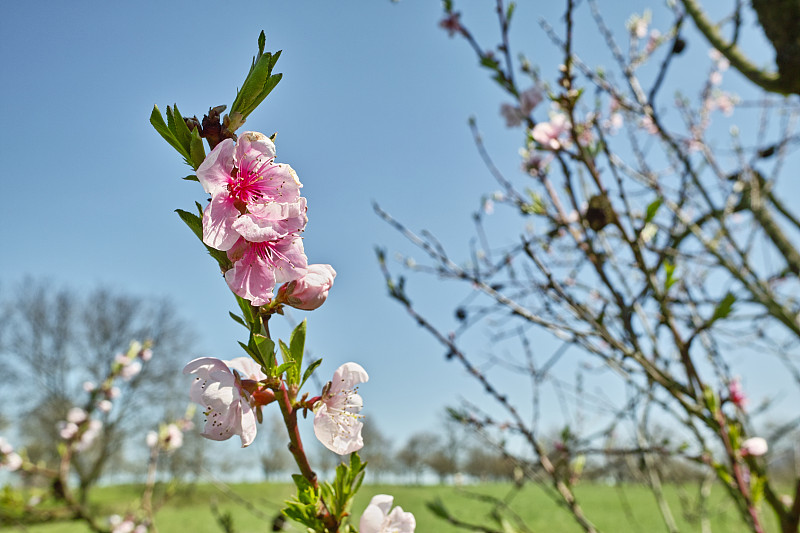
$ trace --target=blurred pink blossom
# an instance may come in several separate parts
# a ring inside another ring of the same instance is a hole
[[[502,103],[500,109],[500,114],[505,119],[506,127],[512,128],[520,125],[525,117],[520,108],[508,103]]]
[[[745,440],[741,445],[741,450],[742,456],[751,456],[755,457],[764,455],[768,450],[768,445],[766,439],[759,437],[753,437]]]
[[[569,132],[571,125],[565,114],[561,113],[555,113],[549,122],[541,122],[535,125],[531,133],[532,138],[544,148],[553,150],[557,150],[563,146],[567,146],[569,143],[568,139],[562,139],[563,135]]]
[[[737,407],[744,410],[748,402],[748,399],[743,390],[740,379],[737,377],[731,380],[728,386],[729,400]]]
[[[519,100],[520,104],[519,109],[524,116],[528,116],[535,108],[540,103],[543,101],[544,97],[542,90],[536,86],[529,88],[519,94]]]
[[[439,27],[446,30],[451,38],[457,33],[460,33],[464,30],[460,23],[460,13],[456,12],[451,12],[446,15],[439,23]]]
[[[10,471],[16,471],[21,467],[23,462],[21,457],[14,450],[10,443],[4,438],[0,436],[0,469],[4,469]]]

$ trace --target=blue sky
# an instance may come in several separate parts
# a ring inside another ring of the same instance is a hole
[[[285,78],[243,128],[277,134],[278,161],[293,165],[302,181],[310,210],[304,245],[311,263],[331,263],[339,273],[328,301],[318,312],[293,314],[295,319],[309,318],[309,344],[314,356],[323,356],[322,377],[350,359],[364,365],[372,379],[361,388],[369,417],[398,441],[415,430],[437,428],[443,405],[479,391],[457,366],[444,360],[441,348],[415,326],[387,296],[372,248],[409,249],[398,235],[373,214],[373,200],[415,230],[430,229],[459,257],[465,257],[472,231],[471,214],[480,207],[480,197],[496,188],[475,150],[466,119],[476,116],[489,150],[503,172],[518,176],[521,130],[507,130],[497,110],[505,97],[479,68],[469,46],[438,28],[440,4],[430,0],[405,0],[395,5],[387,0],[216,2],[203,0],[167,2],[6,2],[0,9],[0,51],[6,74],[0,88],[5,127],[0,130],[4,205],[0,225],[4,259],[0,264],[0,289],[10,288],[28,275],[51,280],[54,285],[90,289],[98,284],[136,294],[171,298],[197,334],[197,356],[236,357],[244,331],[227,317],[236,305],[214,263],[173,211],[205,200],[198,184],[181,180],[190,170],[147,123],[152,106],[177,103],[184,114],[202,116],[211,105],[230,104],[249,66],[260,30],[266,31],[268,50],[284,50],[276,69]],[[559,25],[561,3],[520,3],[515,37],[550,80],[560,57],[538,26],[539,16]],[[450,309],[439,301],[457,301],[465,288],[438,289],[436,282],[417,278],[410,282],[424,306],[447,327],[454,327]],[[464,18],[486,43],[496,43],[492,9],[469,1]],[[708,68],[707,45],[690,30],[690,53],[685,68]],[[649,3],[627,2],[624,12],[609,12],[609,23],[620,32],[629,13],[642,10]],[[582,9],[588,37],[598,40]]]

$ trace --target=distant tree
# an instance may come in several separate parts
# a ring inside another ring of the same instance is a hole
[[[512,480],[514,477],[514,473],[516,462],[503,456],[501,452],[489,447],[476,445],[468,448],[466,459],[464,463],[464,469],[465,473],[482,481],[491,481]]]
[[[100,288],[84,296],[68,289],[57,289],[45,281],[25,280],[16,290],[5,294],[0,307],[4,329],[0,358],[4,371],[0,376],[0,398],[9,409],[6,415],[14,420],[31,459],[53,465],[57,459],[57,446],[60,441],[58,426],[72,406],[81,406],[86,396],[83,388],[102,379],[116,354],[126,350],[131,339],[153,340],[155,355],[142,372],[119,385],[127,390],[117,398],[111,398],[111,410],[103,416],[103,431],[92,447],[75,462],[80,496],[85,499],[88,489],[96,483],[113,460],[122,463],[126,443],[143,441],[147,426],[145,420],[156,420],[167,411],[176,412],[184,402],[182,389],[173,386],[180,378],[180,366],[186,358],[191,336],[172,305],[165,300],[146,299]]]
[[[392,441],[382,433],[374,421],[371,420],[363,426],[362,434],[364,441],[364,448],[359,452],[363,460],[369,463],[368,475],[371,476],[372,480],[378,482],[387,474],[395,470],[396,466],[393,454],[392,445]]]
[[[261,463],[266,479],[271,479],[276,475],[284,472],[291,467],[291,459],[286,448],[283,422],[275,412],[270,419],[268,424],[263,425],[267,426],[266,437],[266,442],[267,452],[261,454]]]
[[[399,450],[396,456],[399,465],[408,473],[412,475],[415,483],[419,483],[426,466],[427,466],[432,452],[438,448],[439,444],[439,439],[437,435],[425,432],[421,432],[411,435],[403,448]]]

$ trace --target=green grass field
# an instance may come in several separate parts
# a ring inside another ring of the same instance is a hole
[[[260,512],[270,518],[276,514],[282,501],[292,494],[290,485],[259,483],[230,485],[225,491],[210,485],[197,485],[191,492],[175,494],[157,514],[157,525],[161,533],[182,532],[200,533],[221,531],[214,520],[211,508],[214,504],[222,512],[231,512],[234,516],[237,531],[241,533],[269,531],[268,521],[256,514]],[[466,495],[465,491],[502,497],[509,492],[509,485],[488,484],[460,489],[449,486],[402,486],[366,485],[361,489],[353,510],[358,517],[373,494],[385,493],[394,495],[396,504],[416,515],[418,533],[464,531],[446,523],[432,514],[426,507],[426,502],[440,498],[454,515],[465,521],[487,522],[487,505]],[[666,531],[652,495],[647,489],[639,486],[611,487],[599,485],[587,485],[577,488],[577,496],[587,516],[604,532],[639,532],[646,533]],[[556,504],[540,487],[528,487],[517,495],[512,505],[533,532],[581,532],[568,512]],[[93,503],[104,515],[121,514],[134,507],[140,493],[137,487],[119,486],[97,489],[92,498]],[[724,533],[747,532],[742,525],[737,512],[725,499],[719,489],[712,494],[710,503],[712,531]],[[680,531],[701,531],[700,525],[685,518],[680,504],[682,493],[679,487],[665,487]],[[23,528],[5,527],[5,531],[19,530],[34,533],[83,533],[89,530],[81,523],[56,523]],[[771,515],[764,518],[769,532],[778,531]],[[249,510],[245,502],[253,503],[257,511]],[[694,492],[687,489],[685,496],[694,498]],[[288,531],[301,531],[290,527]]]

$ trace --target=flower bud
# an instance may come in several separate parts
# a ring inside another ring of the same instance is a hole
[[[319,308],[325,301],[336,275],[335,271],[329,264],[313,264],[308,266],[306,275],[281,287],[278,298],[288,305],[303,310],[313,310]]]
[[[755,457],[764,455],[768,450],[768,445],[765,439],[758,437],[754,437],[745,440],[741,446],[741,451],[743,456],[751,456]]]

